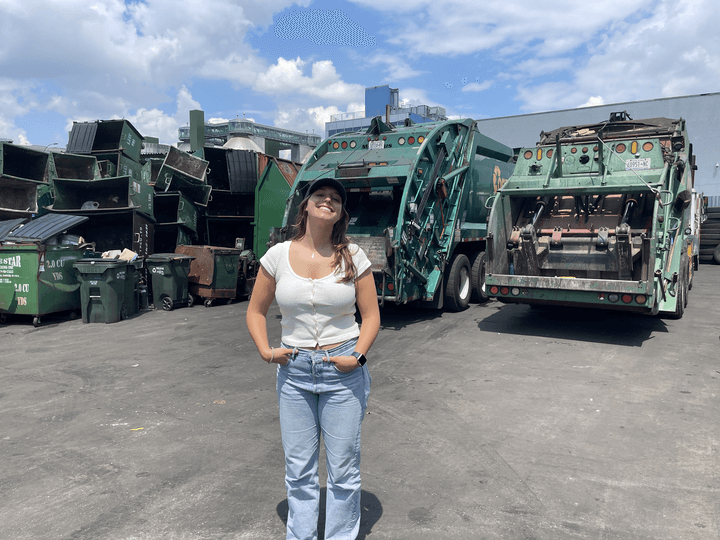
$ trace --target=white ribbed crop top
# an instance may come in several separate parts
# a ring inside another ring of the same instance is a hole
[[[289,257],[290,240],[270,248],[260,260],[263,267],[276,281],[275,298],[282,315],[282,340],[286,345],[294,347],[314,347],[317,343],[321,346],[344,342],[349,339],[359,336],[359,327],[355,319],[356,305],[355,282],[339,283],[344,274],[344,269],[339,269],[329,275],[319,279],[304,278],[297,275],[290,266]],[[357,272],[355,277],[359,276],[372,265],[363,250],[355,244],[350,244],[349,249]]]

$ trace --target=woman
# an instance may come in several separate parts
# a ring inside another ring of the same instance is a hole
[[[319,504],[318,458],[320,433],[325,445],[328,476],[326,509],[325,540],[356,539],[360,521],[360,433],[370,387],[370,378],[364,358],[379,332],[380,318],[374,282],[367,256],[357,245],[350,244],[346,236],[349,216],[345,208],[346,194],[344,187],[335,179],[319,179],[310,185],[307,196],[300,204],[294,239],[275,245],[260,260],[261,266],[247,311],[247,326],[263,361],[278,364],[277,387],[283,448],[285,453],[288,502],[287,539],[317,539]],[[279,347],[270,346],[267,335],[266,314],[274,298],[282,314],[282,342]],[[362,327],[358,326],[354,316],[356,305],[362,317]]]

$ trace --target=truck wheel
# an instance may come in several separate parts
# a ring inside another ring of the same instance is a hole
[[[471,301],[478,303],[484,303],[488,301],[490,297],[486,294],[485,273],[485,252],[480,252],[475,255],[472,264],[472,288]]]
[[[683,290],[683,300],[684,304],[683,307],[686,308],[688,304],[688,299],[691,281],[692,274],[690,264],[689,257],[685,251],[681,257],[681,262]]]
[[[684,313],[685,299],[685,282],[681,282],[676,284],[676,307],[674,312],[668,314],[667,318],[671,319],[678,320],[682,318]]]
[[[453,260],[447,277],[445,293],[445,305],[452,311],[461,311],[467,308],[469,303],[472,289],[471,277],[472,273],[468,257],[463,254],[458,254]]]
[[[714,263],[720,264],[720,245],[718,245],[715,249],[713,253],[713,260],[716,262]]]

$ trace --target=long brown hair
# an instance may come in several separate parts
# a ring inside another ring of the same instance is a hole
[[[355,280],[356,268],[352,260],[349,248],[350,242],[346,235],[350,217],[344,205],[343,204],[341,218],[334,224],[332,232],[332,240],[334,255],[332,266],[334,271],[344,266],[345,270],[345,276],[338,282],[347,283]],[[308,195],[299,205],[296,221],[294,225],[295,229],[295,233],[291,240],[301,240],[305,235],[308,215],[307,206],[311,195]]]

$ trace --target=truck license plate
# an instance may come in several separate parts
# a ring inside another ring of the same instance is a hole
[[[626,165],[625,170],[640,169],[650,169],[650,158],[644,158],[640,159],[630,159],[625,162]]]
[[[369,141],[369,143],[368,147],[370,150],[377,149],[384,149],[384,141],[380,140],[378,141]]]

